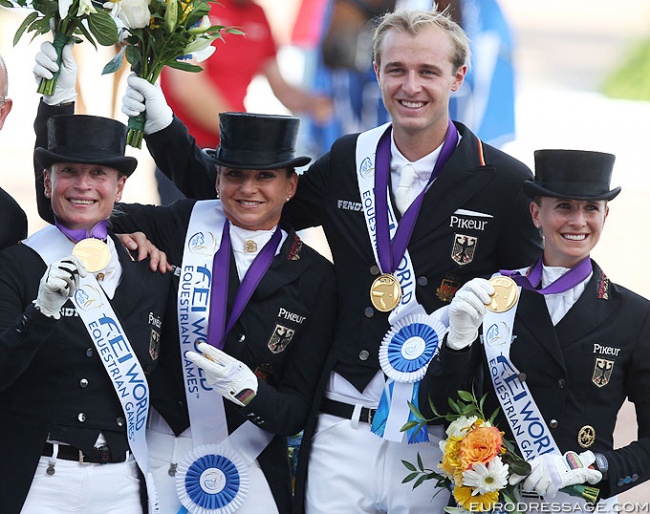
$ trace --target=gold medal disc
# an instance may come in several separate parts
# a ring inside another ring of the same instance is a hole
[[[493,312],[500,313],[510,310],[517,302],[519,294],[519,290],[517,284],[509,277],[500,275],[492,278],[489,281],[492,285],[494,289],[494,294],[490,296],[492,299],[491,304],[487,305],[487,309]]]
[[[390,312],[399,304],[402,296],[402,291],[399,282],[395,276],[391,274],[382,274],[373,281],[370,293],[370,298],[373,305],[378,311],[385,312]]]
[[[74,247],[72,252],[83,264],[90,273],[95,273],[105,268],[108,264],[110,260],[110,250],[107,244],[100,240],[93,238],[87,238],[77,243]]]

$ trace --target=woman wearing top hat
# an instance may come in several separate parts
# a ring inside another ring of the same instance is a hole
[[[51,202],[56,222],[0,253],[0,451],[3,464],[0,468],[0,511],[10,514],[26,513],[43,514],[66,512],[103,513],[142,513],[144,485],[139,478],[147,474],[147,455],[142,420],[146,419],[149,396],[146,377],[158,363],[159,341],[171,276],[150,272],[148,262],[134,262],[113,234],[108,221],[116,201],[120,199],[127,178],[133,173],[138,161],[124,155],[127,126],[109,118],[65,115],[51,118],[35,152],[35,161],[44,172],[44,192]]]
[[[289,513],[292,489],[286,439],[303,429],[330,345],[335,311],[335,281],[331,263],[303,243],[291,227],[279,222],[283,206],[294,195],[297,183],[295,168],[309,163],[309,157],[296,156],[295,147],[300,120],[296,117],[235,113],[220,114],[221,140],[218,149],[206,152],[213,158],[217,169],[216,188],[220,198],[212,201],[181,200],[169,206],[118,204],[115,224],[122,232],[143,231],[153,243],[167,253],[168,260],[177,266],[168,309],[179,324],[162,332],[160,365],[150,379],[153,407],[148,425],[148,445],[161,513],[212,508],[217,505],[243,513]],[[49,116],[73,110],[73,104],[59,105],[51,98],[43,97],[35,124],[38,139],[44,137],[44,124]]]
[[[532,473],[522,480],[522,499],[542,505],[579,503],[583,500],[558,490],[577,484],[598,488],[598,512],[616,512],[616,495],[650,479],[650,302],[631,291],[611,282],[589,255],[600,239],[609,210],[608,203],[618,195],[620,187],[609,189],[615,156],[605,153],[570,150],[540,150],[535,153],[535,179],[524,184],[524,191],[531,199],[530,210],[534,224],[541,230],[544,238],[544,252],[541,260],[522,270],[500,272],[514,279],[520,290],[518,300],[509,311],[495,313],[485,308],[492,304],[493,284],[481,278],[472,280],[459,290],[450,307],[449,316],[464,327],[456,336],[473,340],[482,322],[482,344],[473,344],[473,368],[479,370],[472,379],[488,393],[485,413],[501,407],[497,423],[532,466]],[[638,426],[638,439],[625,447],[613,449],[613,436],[617,415],[625,398],[635,403]]]

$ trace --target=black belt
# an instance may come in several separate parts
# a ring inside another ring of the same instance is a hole
[[[328,398],[324,398],[320,407],[320,412],[352,420],[355,408],[355,405],[337,401]],[[376,408],[362,407],[359,416],[359,421],[366,423],[371,424],[373,417],[377,410]]]
[[[58,447],[57,459],[77,461],[81,464],[88,463],[100,464],[124,462],[128,458],[126,453],[121,455],[113,456],[108,446],[95,447],[90,454],[86,454],[72,446],[59,444]],[[54,452],[54,448],[53,444],[45,442],[42,456],[53,456]]]

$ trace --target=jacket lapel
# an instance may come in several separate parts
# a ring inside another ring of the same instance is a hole
[[[558,336],[550,318],[544,297],[543,295],[521,288],[521,298],[517,309],[515,326],[520,323],[526,327],[532,338],[536,340],[563,369],[565,368],[564,360],[559,342]],[[517,344],[516,339],[513,344]]]
[[[123,313],[128,313],[137,309],[142,293],[146,293],[147,288],[142,275],[136,272],[138,266],[148,266],[148,261],[143,261],[139,263],[133,261],[132,257],[128,253],[118,238],[111,236],[116,247],[122,270],[122,275],[118,287],[117,287],[112,305],[116,313],[122,317]]]

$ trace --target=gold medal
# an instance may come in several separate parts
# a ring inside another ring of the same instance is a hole
[[[90,273],[94,273],[103,269],[107,266],[110,260],[110,250],[107,244],[100,240],[93,238],[87,238],[77,243],[73,249],[72,254],[78,258]]]
[[[255,253],[257,250],[257,245],[255,241],[251,240],[246,240],[244,246],[244,252],[247,253]]]
[[[370,298],[373,305],[378,311],[385,312],[391,312],[399,303],[402,296],[402,291],[399,282],[395,276],[391,274],[382,274],[373,281],[370,293]]]
[[[491,304],[487,305],[487,309],[496,313],[500,313],[508,311],[517,303],[519,292],[517,284],[509,277],[500,275],[492,278],[489,281],[492,285],[494,289],[494,294],[490,296],[492,299]]]

